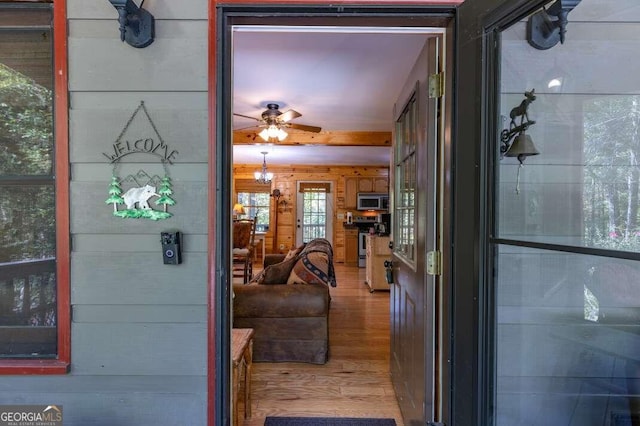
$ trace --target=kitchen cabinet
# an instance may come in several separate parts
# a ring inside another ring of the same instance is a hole
[[[345,200],[344,209],[356,209],[357,205],[358,180],[357,177],[346,177],[345,180]]]
[[[373,192],[380,193],[388,193],[388,179],[386,178],[377,177],[373,179]]]
[[[358,179],[358,192],[373,192],[373,177],[361,177],[359,178]]]
[[[380,193],[388,193],[388,178],[384,177],[345,177],[345,196],[344,209],[357,209],[357,192]]]
[[[358,229],[354,227],[355,228],[345,228],[345,265],[352,266],[357,266],[358,262]]]
[[[386,270],[384,264],[384,260],[390,260],[391,256],[391,251],[389,245],[390,238],[388,236],[366,235],[366,278],[365,282],[369,287],[371,292],[378,290],[389,290],[390,288],[386,280]]]
[[[358,180],[358,192],[388,193],[388,178],[384,177],[359,177]]]

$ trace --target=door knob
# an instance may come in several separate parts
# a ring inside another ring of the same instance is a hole
[[[393,241],[389,241],[388,245],[389,249],[393,250]]]

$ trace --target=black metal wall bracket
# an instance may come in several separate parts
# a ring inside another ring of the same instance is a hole
[[[121,40],[136,48],[143,48],[148,46],[154,41],[155,33],[155,21],[153,15],[146,10],[142,8],[143,0],[138,7],[132,0],[109,0],[111,4],[115,7],[118,13],[118,18]]]
[[[552,5],[537,12],[529,17],[527,24],[527,40],[532,47],[541,50],[547,50],[554,46],[559,42],[564,43],[566,35],[568,20],[568,14],[579,4],[581,0],[556,0]]]

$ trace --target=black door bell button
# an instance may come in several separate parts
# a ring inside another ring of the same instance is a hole
[[[161,232],[161,240],[163,255],[163,260],[164,264],[180,264],[182,260],[181,257],[181,237],[179,231],[175,231],[171,232]]]

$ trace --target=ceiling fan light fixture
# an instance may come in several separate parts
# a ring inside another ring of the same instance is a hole
[[[288,134],[284,130],[280,128],[278,131],[278,133],[277,137],[280,142],[287,138]]]
[[[283,130],[283,129],[276,125],[269,125],[268,127],[262,130],[259,134],[260,137],[267,142],[275,140],[282,141],[288,136],[287,132]]]
[[[269,138],[268,129],[265,128],[258,134],[263,140],[268,142],[269,140]]]
[[[306,125],[302,124],[288,123],[292,120],[301,116],[299,112],[291,109],[283,113],[279,112],[279,105],[274,103],[269,103],[266,110],[262,113],[260,118],[253,117],[237,113],[232,113],[236,116],[257,121],[261,124],[254,127],[264,127],[258,134],[264,141],[270,143],[281,142],[287,138],[288,134],[283,128],[291,128],[304,131],[318,133],[322,130],[320,127]]]

